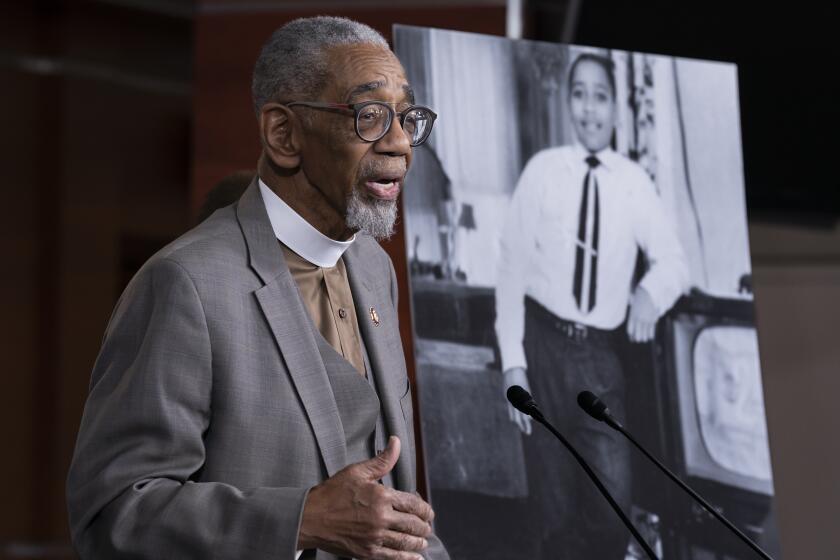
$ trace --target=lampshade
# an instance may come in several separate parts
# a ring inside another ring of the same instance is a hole
[[[473,208],[471,204],[463,203],[460,216],[458,226],[467,230],[476,230],[476,225]]]

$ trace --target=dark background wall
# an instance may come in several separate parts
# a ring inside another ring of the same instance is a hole
[[[186,229],[189,223],[189,157],[192,27],[190,20],[100,3],[50,2],[15,2],[0,7],[0,103],[3,218],[0,222],[2,253],[7,259],[0,278],[2,376],[0,380],[0,478],[0,557],[63,557],[66,553],[67,535],[63,488],[93,362],[107,319],[128,275],[156,248]]]

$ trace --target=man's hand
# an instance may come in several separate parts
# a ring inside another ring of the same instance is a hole
[[[629,337],[632,342],[640,343],[647,342],[653,339],[655,332],[656,323],[658,318],[658,314],[651,297],[644,288],[638,287],[631,298],[629,315],[627,323],[627,332]]]
[[[521,367],[515,367],[507,370],[503,373],[503,386],[506,393],[508,388],[514,385],[518,385],[530,392],[530,389],[525,369]],[[523,434],[530,435],[532,431],[531,418],[527,415],[519,411],[508,402],[508,407],[509,419],[516,424]]]
[[[416,552],[426,548],[434,514],[430,505],[414,494],[393,490],[377,482],[395,466],[400,453],[400,440],[392,435],[385,450],[374,458],[350,465],[310,490],[304,508],[298,543],[298,550],[317,548],[339,555],[368,560],[421,560],[422,556]]]

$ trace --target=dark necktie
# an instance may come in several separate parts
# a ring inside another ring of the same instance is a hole
[[[600,163],[597,157],[591,155],[585,160],[588,165],[588,169],[583,181],[583,191],[579,215],[579,225],[576,252],[573,291],[578,308],[585,313],[591,312],[596,303],[597,273],[597,257],[599,233],[599,201],[597,180],[594,176],[593,171]],[[594,197],[593,226],[592,224],[591,242],[587,239],[589,214],[588,210],[590,191]],[[588,298],[584,298],[584,271],[588,257],[590,266],[588,287]],[[590,179],[592,183],[590,190]]]

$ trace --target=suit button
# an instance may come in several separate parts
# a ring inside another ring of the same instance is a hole
[[[343,319],[346,318],[347,314],[346,310],[344,308],[340,308],[338,311],[339,317]]]

